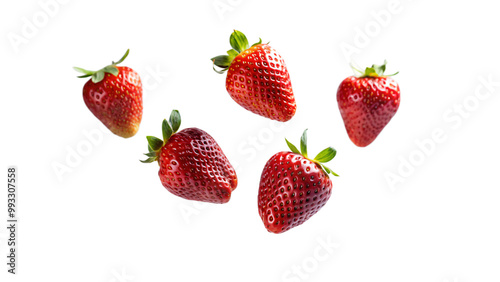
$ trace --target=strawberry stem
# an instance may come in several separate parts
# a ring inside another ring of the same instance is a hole
[[[237,52],[240,53],[245,50],[249,48],[249,44],[247,39],[245,35],[241,32],[236,30],[234,30],[230,37],[230,44],[233,49]]]
[[[129,53],[129,49],[127,49],[126,53],[116,62],[112,61],[112,65],[117,65],[123,62],[127,57]]]
[[[149,158],[145,160],[140,160],[141,162],[146,163],[150,163],[156,161],[158,157],[159,152],[163,146],[167,143],[171,136],[175,134],[179,128],[181,123],[181,118],[180,113],[176,110],[172,110],[171,114],[168,121],[165,118],[162,123],[162,132],[163,140],[159,138],[152,136],[146,136],[148,143],[148,153],[144,154]]]
[[[303,133],[301,137],[300,144],[301,149],[300,153],[296,146],[291,143],[285,138],[285,140],[288,146],[293,153],[299,154],[317,164],[327,175],[331,174],[335,176],[340,176],[334,172],[329,168],[325,164],[333,159],[336,155],[337,151],[333,147],[329,147],[323,150],[313,159],[308,158],[307,153],[307,128]]]
[[[297,154],[301,154],[299,150],[296,147],[296,146],[291,143],[285,138],[285,140],[288,146],[292,152]]]
[[[119,71],[117,67],[115,66],[123,62],[127,57],[129,53],[129,49],[127,49],[127,50],[123,56],[116,62],[112,61],[112,64],[109,65],[97,71],[91,71],[81,68],[77,67],[73,67],[73,69],[85,75],[76,76],[79,78],[91,77],[93,83],[97,83],[103,80],[105,76],[105,73],[109,73],[114,75],[114,76],[118,75]]]
[[[301,149],[301,153],[304,157],[308,158],[307,153],[307,128],[303,133],[301,137],[300,144]]]
[[[360,74],[358,77],[362,78],[365,77],[386,77],[393,76],[399,73],[399,72],[389,75],[384,75],[384,73],[386,69],[387,62],[385,59],[383,65],[377,65],[373,64],[371,67],[367,67],[364,71],[360,71],[360,70],[354,67],[352,63],[350,64],[352,69]]]
[[[228,50],[226,55],[221,55],[211,58],[211,60],[213,63],[213,70],[218,73],[221,74],[228,70],[232,62],[236,56],[249,48],[262,43],[262,41],[259,37],[259,41],[251,46],[250,47],[246,36],[240,31],[234,30],[230,37],[230,44],[232,49]],[[214,67],[221,68],[218,70]]]

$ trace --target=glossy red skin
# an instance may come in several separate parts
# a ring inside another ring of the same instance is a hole
[[[296,111],[296,105],[289,74],[284,61],[278,53],[267,44],[259,44],[244,51],[235,57],[228,70],[226,81],[226,88],[233,100],[246,109],[256,114],[275,120],[284,122],[290,120],[294,115]]]
[[[158,173],[162,184],[169,191],[175,195],[186,199],[214,203],[225,203],[230,200],[231,192],[237,187],[237,177],[234,169],[215,140],[209,134],[202,130],[197,128],[187,128],[171,136],[167,143],[161,148],[158,158],[160,169]]]
[[[138,74],[130,68],[126,67],[117,66],[119,72],[117,76],[107,73],[102,81],[94,83],[90,80],[84,85],[83,92],[83,98],[85,103],[91,112],[111,131],[115,134],[122,137],[127,138],[134,136],[137,132],[142,118],[143,109],[142,90],[142,83]]]
[[[368,77],[360,78],[352,76],[345,79],[340,85],[337,92],[337,100],[341,115],[344,121],[345,127],[352,142],[359,147],[365,147],[372,143],[396,113],[399,107],[400,101],[400,92],[399,85],[390,77]]]
[[[327,174],[325,174],[317,164],[305,158],[301,155],[290,152],[281,152],[274,155],[266,164],[261,175],[260,186],[258,196],[258,202],[259,214],[267,230],[273,233],[282,233],[302,224],[319,211],[326,203],[331,196],[332,184],[331,180]]]

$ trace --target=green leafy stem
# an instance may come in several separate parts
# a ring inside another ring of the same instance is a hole
[[[93,83],[97,83],[103,80],[105,75],[105,73],[109,73],[115,76],[118,75],[119,71],[117,67],[115,66],[121,63],[125,60],[129,53],[129,49],[128,48],[126,52],[121,58],[121,59],[116,62],[112,61],[112,64],[109,65],[97,71],[90,71],[82,68],[76,67],[72,69],[84,74],[77,77],[80,78],[91,77],[91,79]]]
[[[221,55],[211,58],[211,60],[213,63],[213,68],[216,73],[222,74],[229,69],[229,67],[234,59],[238,55],[249,48],[262,43],[262,39],[259,38],[259,42],[256,43],[250,46],[246,36],[240,31],[234,30],[230,37],[230,45],[233,48],[227,51],[227,55]],[[220,68],[220,71],[215,68],[216,66]]]
[[[397,75],[399,72],[389,75],[384,75],[386,68],[387,62],[385,59],[383,65],[377,65],[373,64],[371,67],[367,67],[364,72],[354,67],[352,63],[351,64],[351,68],[360,75],[358,76],[361,77],[385,77]]]
[[[163,139],[158,138],[153,136],[146,136],[148,143],[148,153],[143,154],[149,157],[145,160],[139,160],[144,163],[149,163],[153,162],[157,160],[160,149],[167,143],[171,136],[177,132],[180,127],[181,122],[181,118],[180,114],[178,110],[172,110],[171,114],[168,121],[164,118],[162,125],[162,135]]]
[[[285,140],[288,146],[293,153],[299,154],[315,163],[319,165],[322,170],[327,174],[331,174],[335,176],[340,176],[334,172],[329,168],[325,164],[333,159],[336,155],[337,151],[333,147],[329,147],[325,149],[318,153],[314,159],[309,159],[307,151],[307,128],[303,133],[301,137],[300,144],[300,151],[297,149],[298,148],[286,139]]]

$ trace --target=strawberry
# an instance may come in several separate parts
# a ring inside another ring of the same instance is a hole
[[[234,169],[215,140],[206,132],[197,128],[188,128],[177,132],[181,122],[180,115],[177,110],[173,110],[168,121],[164,120],[162,126],[163,140],[152,136],[147,136],[148,144],[148,159],[140,162],[149,163],[157,161],[160,168],[158,173],[161,182],[166,189],[175,195],[186,199],[214,203],[225,203],[230,200],[231,192],[237,187],[237,177]]]
[[[266,164],[261,175],[260,186],[258,196],[258,202],[259,214],[265,226],[269,232],[276,233],[281,233],[300,225],[306,221],[323,207],[331,196],[332,184],[328,174],[339,176],[323,164],[335,158],[336,150],[331,147],[329,147],[322,151],[313,159],[308,158],[306,145],[307,139],[306,130],[303,134],[300,142],[301,153],[295,146],[285,139],[291,152],[280,152],[272,156]]]
[[[400,102],[400,92],[399,85],[390,77],[398,73],[388,76],[384,74],[387,62],[385,61],[383,65],[373,65],[362,72],[353,67],[353,69],[361,74],[359,77],[351,76],[345,79],[340,85],[337,92],[337,101],[348,135],[353,143],[360,147],[365,147],[372,143],[383,129],[387,125],[398,109]]]
[[[221,74],[227,71],[226,82],[226,89],[234,101],[244,108],[256,114],[275,120],[283,122],[290,120],[294,116],[296,109],[296,105],[289,74],[284,61],[278,53],[267,44],[261,44],[262,40],[250,46],[245,35],[239,31],[235,30],[230,37],[230,44],[233,49],[227,51],[227,55],[217,56],[211,59],[214,64],[214,70]],[[215,66],[222,68],[220,71],[216,70]]]
[[[122,137],[127,138],[134,136],[137,132],[142,118],[143,105],[142,98],[142,85],[140,77],[135,71],[128,67],[117,66],[129,55],[129,49],[120,60],[97,71],[89,71],[81,68],[73,67],[76,71],[84,73],[78,78],[91,77],[84,86],[83,91],[83,98],[86,105],[93,114],[109,129],[115,134]]]

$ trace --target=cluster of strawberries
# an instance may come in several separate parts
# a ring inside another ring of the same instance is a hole
[[[147,135],[148,149],[146,163],[158,161],[160,180],[164,187],[173,194],[186,199],[214,203],[227,203],[238,183],[235,170],[215,140],[206,132],[197,128],[189,128],[179,131],[181,119],[178,110],[173,110],[170,117],[162,122],[162,139]],[[258,196],[258,208],[260,216],[267,230],[274,233],[282,233],[305,222],[325,205],[331,195],[332,183],[329,175],[339,176],[324,165],[335,157],[336,149],[328,147],[313,158],[307,156],[307,129],[300,140],[300,150],[286,139],[290,151],[277,153],[270,158],[262,171]],[[246,109],[264,117],[283,122],[290,120],[296,112],[296,105],[289,74],[284,61],[274,49],[260,41],[250,46],[244,34],[235,30],[230,37],[231,49],[226,54],[212,58],[215,72],[222,73],[227,71],[226,88],[233,100]],[[382,65],[374,65],[362,71],[353,68],[360,76],[351,76],[342,81],[337,92],[337,102],[349,137],[356,146],[363,147],[371,144],[395,114],[400,104],[400,87],[390,76],[384,75],[386,63]],[[118,66],[128,55],[128,50],[121,59],[97,71],[90,71],[79,68],[74,69],[84,74],[78,77],[92,77],[83,87],[83,97],[86,105],[99,120],[116,135],[126,138],[134,136],[137,132],[142,118],[142,86],[140,76],[131,68]]]

